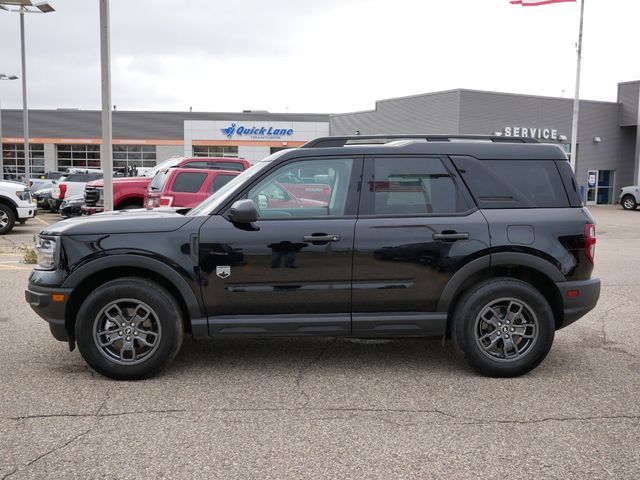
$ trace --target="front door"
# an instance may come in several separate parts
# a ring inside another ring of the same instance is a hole
[[[234,225],[222,214],[213,216],[204,223],[200,231],[199,264],[201,289],[208,316],[210,335],[231,334],[281,335],[306,334],[349,335],[351,328],[351,285],[354,232],[358,195],[357,189],[362,171],[362,160],[355,158],[314,158],[288,162],[272,168],[236,199],[251,198],[259,208],[259,220],[250,226]]]
[[[426,336],[443,334],[448,312],[437,312],[437,305],[446,284],[464,262],[479,252],[489,248],[489,232],[486,220],[480,211],[476,209],[453,165],[447,158],[421,156],[366,158],[359,218],[356,227],[353,284],[353,309],[352,330],[354,335],[417,335]]]

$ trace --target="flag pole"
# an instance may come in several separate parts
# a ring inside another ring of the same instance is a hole
[[[571,143],[571,150],[570,161],[571,167],[574,172],[576,171],[577,159],[578,120],[579,114],[579,95],[581,70],[582,48],[583,28],[584,6],[585,0],[581,0],[579,30],[577,48],[577,60],[576,73],[575,92],[573,110],[573,117]]]

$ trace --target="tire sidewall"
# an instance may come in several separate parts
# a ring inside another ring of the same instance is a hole
[[[4,228],[0,228],[0,234],[5,234],[11,232],[15,224],[16,219],[14,213],[11,208],[3,204],[0,204],[0,210],[6,213],[9,219],[8,223]]]
[[[543,295],[531,285],[521,281],[512,279],[500,279],[483,283],[463,297],[454,315],[454,337],[459,347],[467,357],[472,366],[481,372],[490,376],[509,377],[521,375],[535,368],[547,355],[552,345],[555,332],[555,321],[552,310]],[[531,308],[537,317],[538,327],[538,336],[535,343],[529,352],[519,359],[506,362],[491,358],[485,354],[477,344],[475,337],[475,319],[483,308],[494,300],[506,297],[511,297],[524,302]]]
[[[101,286],[87,297],[83,303],[78,313],[75,326],[76,341],[81,354],[87,363],[98,372],[110,378],[125,380],[130,380],[146,378],[156,373],[172,361],[181,346],[183,334],[180,310],[172,296],[158,285],[148,281],[132,279],[124,279],[109,282]],[[113,301],[126,298],[135,299],[145,303],[155,311],[162,331],[158,348],[151,356],[141,363],[136,365],[122,365],[109,361],[100,351],[94,340],[94,325],[96,317],[105,306]]]

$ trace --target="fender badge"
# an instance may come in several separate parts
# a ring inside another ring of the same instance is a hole
[[[216,268],[216,272],[217,276],[223,279],[224,279],[230,276],[231,274],[230,270],[230,266],[217,266]]]

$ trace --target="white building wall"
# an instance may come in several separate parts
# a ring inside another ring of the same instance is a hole
[[[183,145],[156,145],[156,164],[167,159],[174,156],[180,156],[184,155],[184,150]],[[188,153],[191,155],[191,152]]]

